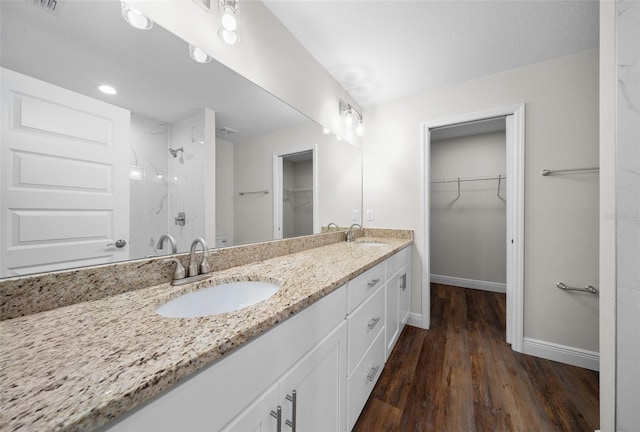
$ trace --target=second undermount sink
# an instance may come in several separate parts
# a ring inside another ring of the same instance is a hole
[[[209,316],[241,309],[250,306],[267,299],[273,295],[279,290],[279,286],[268,282],[252,281],[239,281],[215,285],[185,294],[157,308],[156,313],[165,317],[178,318],[189,318]]]

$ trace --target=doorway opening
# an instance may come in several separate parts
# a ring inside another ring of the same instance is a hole
[[[304,150],[274,155],[274,238],[278,239],[289,238],[314,234],[316,206],[315,198],[316,174],[314,148]]]
[[[514,351],[523,352],[523,292],[524,276],[523,271],[524,249],[523,245],[524,227],[524,104],[475,113],[429,122],[423,125],[423,217],[423,238],[422,323],[423,328],[429,328],[430,300],[430,283],[438,280],[431,267],[432,262],[436,270],[443,265],[437,258],[432,259],[431,251],[438,253],[431,241],[432,214],[431,209],[433,203],[449,210],[460,203],[472,184],[477,183],[482,188],[493,190],[496,201],[492,203],[495,211],[503,202],[505,209],[505,222],[500,229],[494,222],[492,230],[503,229],[502,239],[505,243],[504,256],[506,303],[506,339]],[[438,147],[438,138],[459,131],[478,131],[484,128],[499,127],[501,121],[504,128],[504,155],[505,165],[504,172],[484,173],[474,172],[477,156],[460,164],[470,167],[469,175],[455,174],[450,177],[439,177],[444,174],[436,171],[432,174],[432,150]],[[445,185],[450,186],[445,189],[448,193],[454,193],[448,203],[443,203],[440,188]],[[489,284],[483,287],[499,291],[501,283]],[[472,278],[460,276],[456,282],[468,282]],[[434,223],[444,215],[434,215]],[[439,180],[443,183],[431,183]],[[502,271],[498,268],[495,272]]]

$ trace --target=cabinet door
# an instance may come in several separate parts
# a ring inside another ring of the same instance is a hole
[[[392,350],[399,335],[400,328],[399,305],[400,277],[402,273],[396,273],[387,281],[386,292],[386,330],[386,352],[385,359],[387,358]]]
[[[283,430],[291,430],[286,426],[288,421],[295,424],[295,431],[346,431],[346,325],[344,321],[340,326],[297,363],[291,370],[280,382],[280,403],[282,407]],[[292,396],[295,389],[295,398]],[[295,412],[293,407],[295,399]]]
[[[399,316],[400,326],[399,330],[402,331],[402,329],[408,320],[410,312],[411,290],[411,268],[410,264],[406,264],[400,271],[399,304],[400,318]]]
[[[275,432],[279,429],[277,428],[278,388],[278,384],[276,383],[268,390],[258,397],[256,401],[252,404],[229,424],[223,429],[225,432],[229,431],[246,432]],[[281,418],[282,425],[285,420]]]

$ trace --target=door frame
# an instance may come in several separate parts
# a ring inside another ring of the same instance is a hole
[[[510,184],[507,190],[507,301],[507,311],[506,326],[507,340],[514,351],[523,352],[524,327],[524,210],[525,104],[522,103],[428,121],[422,123],[422,163],[421,204],[424,253],[422,261],[422,328],[430,328],[430,205],[429,185],[430,173],[431,129],[499,117],[513,116],[513,122],[507,121],[506,138],[506,174]]]
[[[317,145],[307,145],[280,150],[273,153],[273,240],[283,239],[282,231],[283,219],[282,206],[277,203],[282,203],[283,197],[283,158],[287,156],[310,151],[312,152],[312,172],[313,185],[312,202],[313,208],[312,217],[313,233],[320,232],[318,217],[318,152]]]

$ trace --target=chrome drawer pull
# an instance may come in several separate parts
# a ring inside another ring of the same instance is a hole
[[[371,280],[367,285],[369,289],[376,285],[380,280],[379,278]]]
[[[407,274],[406,273],[402,275],[401,280],[400,287],[403,291],[406,290],[407,285],[406,282],[407,278]]]
[[[373,381],[380,367],[379,365],[374,367],[373,367],[367,376],[367,377],[370,382]]]
[[[296,427],[297,419],[296,421],[297,413],[297,391],[293,390],[291,395],[287,394],[286,397],[287,400],[292,402],[292,420],[287,420],[286,419],[285,424],[291,428],[292,432],[296,432]]]
[[[371,320],[368,324],[368,328],[371,329],[373,329],[377,324],[380,320],[380,317],[372,319]]]
[[[277,432],[281,432],[282,430],[281,418],[282,414],[282,407],[279,405],[277,408],[277,412],[272,410],[270,411],[270,415],[275,418],[276,418],[277,422]]]

